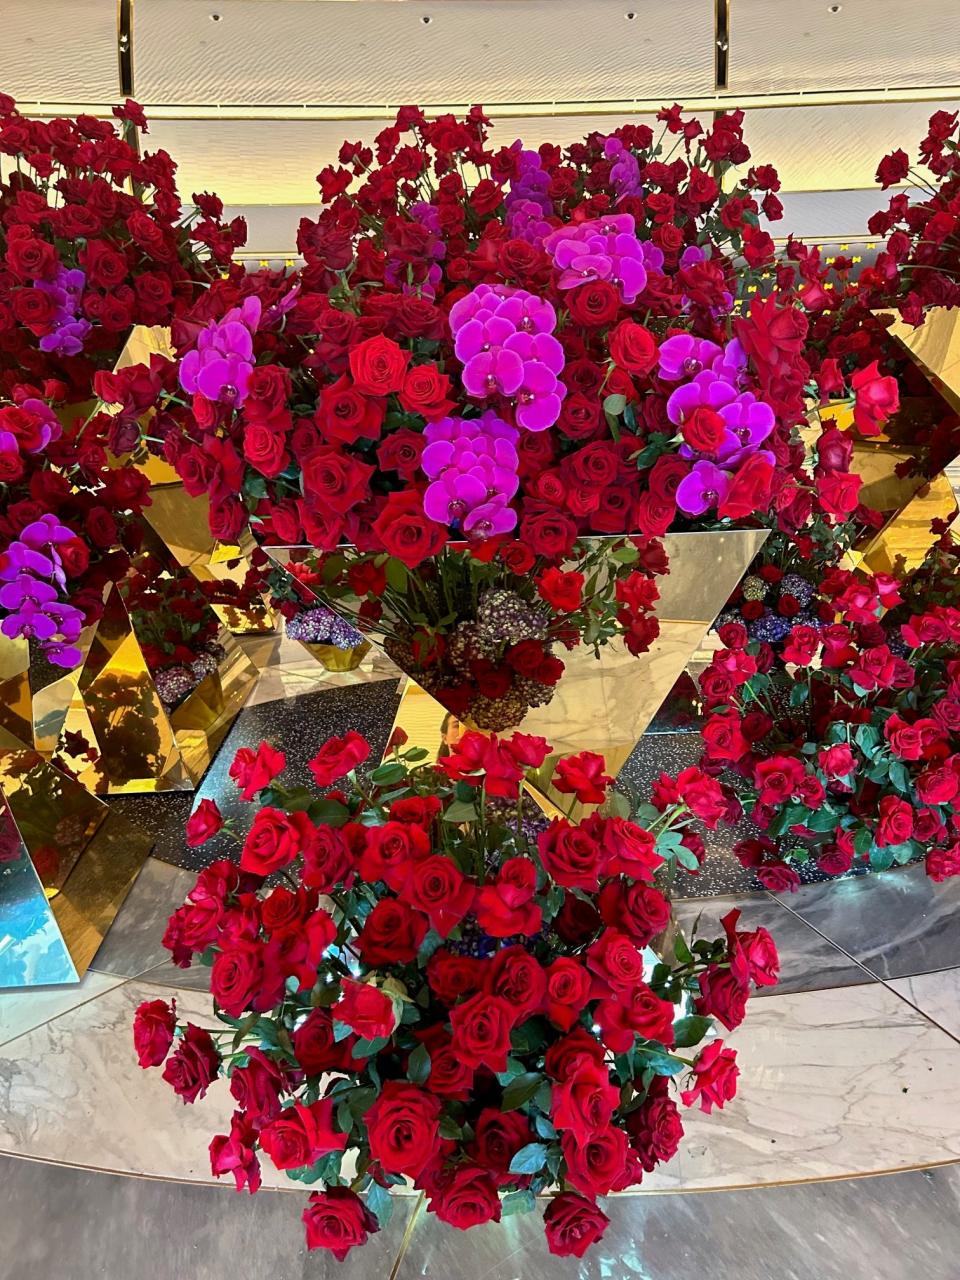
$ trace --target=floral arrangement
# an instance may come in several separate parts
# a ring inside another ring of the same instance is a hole
[[[288,637],[310,644],[326,644],[345,651],[355,648],[363,643],[363,635],[331,610],[323,606],[302,609],[287,619],[285,629]]]
[[[882,869],[924,856],[930,878],[940,881],[960,871],[960,608],[926,602],[922,612],[902,618],[898,585],[891,579],[835,570],[824,579],[821,593],[832,602],[836,621],[823,626],[794,625],[782,646],[783,669],[776,668],[770,645],[751,640],[742,624],[728,624],[719,632],[724,645],[700,680],[704,698],[713,712],[703,728],[706,767],[730,771],[738,798],[765,835],[736,845],[738,859],[769,889],[791,889],[800,884],[796,866],[813,861],[820,872],[837,876],[860,864]]]
[[[12,98],[0,93],[0,148],[7,176],[0,181],[0,494],[0,610],[4,635],[38,639],[53,662],[72,667],[79,658],[75,643],[82,625],[98,617],[105,584],[122,576],[137,545],[136,518],[148,499],[146,480],[130,466],[110,467],[107,453],[123,454],[140,445],[140,419],[156,397],[144,366],[112,374],[133,324],[169,325],[176,314],[188,310],[244,238],[242,220],[223,226],[219,201],[208,195],[195,197],[197,212],[184,219],[171,160],[163,151],[144,155],[110,123],[88,117],[39,121],[20,115]],[[115,109],[125,134],[147,126],[135,102]],[[97,400],[115,405],[109,414]]]
[[[486,730],[517,726],[526,709],[548,701],[563,669],[562,649],[622,637],[634,653],[646,652],[656,635],[654,575],[668,568],[652,540],[668,531],[777,520],[787,528],[815,489],[839,518],[855,507],[855,488],[836,474],[814,478],[802,471],[803,450],[792,428],[803,420],[811,370],[803,355],[809,319],[794,277],[738,313],[737,299],[773,260],[774,244],[757,220],[780,216],[777,173],[768,165],[733,172],[748,161],[740,112],[719,117],[709,131],[674,107],[661,113],[659,133],[633,124],[568,147],[492,147],[483,111],[431,121],[411,107],[369,147],[346,142],[337,165],[319,174],[322,212],[299,228],[304,267],[291,274],[234,272],[210,286],[189,318],[174,326],[180,362],[163,373],[166,400],[154,428],[189,492],[207,494],[217,536],[233,536],[248,521],[264,543],[307,547],[321,598],[377,639],[446,706]]]
[[[325,1248],[341,1259],[388,1220],[393,1190],[412,1183],[440,1219],[460,1229],[536,1208],[537,1197],[552,1191],[544,1215],[548,1246],[554,1254],[581,1256],[608,1224],[597,1198],[633,1184],[676,1151],[683,1129],[670,1081],[681,1078],[680,1102],[710,1112],[735,1096],[735,1053],[710,1033],[713,1017],[732,1030],[742,1019],[751,984],[775,984],[779,960],[767,931],[740,932],[732,911],[719,941],[701,939],[659,962],[646,950],[670,921],[669,903],[653,882],[660,869],[690,858],[700,839],[690,827],[695,815],[713,826],[725,807],[719,785],[695,768],[660,780],[633,822],[624,797],[611,792],[599,758],[585,753],[563,759],[556,772],[560,792],[601,808],[584,822],[529,820],[520,787],[551,749],[542,738],[467,733],[436,767],[421,763],[427,752],[396,747],[382,765],[362,774],[370,746],[353,731],[322,746],[309,767],[324,796],[282,783],[285,756],[268,744],[238,752],[230,771],[244,798],[257,804],[247,831],[233,831],[211,800],[202,801],[187,825],[190,845],[229,833],[239,842],[239,862],[213,861],[171,920],[164,940],[177,964],[208,963],[219,1034],[177,1020],[174,1005],[150,1000],[137,1011],[133,1033],[141,1066],[156,1067],[184,1102],[195,1102],[222,1075],[237,1105],[229,1130],[209,1144],[212,1171],[253,1192],[261,1185],[260,1156],[313,1190],[303,1214],[308,1248]]]

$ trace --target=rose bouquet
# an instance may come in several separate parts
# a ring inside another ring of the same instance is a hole
[[[139,421],[155,399],[154,383],[143,366],[112,375],[132,325],[169,325],[177,311],[188,308],[243,239],[242,222],[223,227],[216,197],[197,197],[198,212],[183,219],[171,160],[164,152],[143,156],[108,123],[88,117],[39,121],[21,115],[9,97],[0,93],[0,153],[10,162],[0,183],[0,539],[0,610],[4,634],[38,639],[52,661],[69,667],[79,659],[75,644],[82,626],[98,616],[105,583],[121,577],[139,540],[135,520],[147,499],[145,479],[129,467],[109,467],[108,452],[122,455],[141,442]],[[147,128],[138,107],[132,101],[116,110],[125,128]],[[114,403],[114,413],[105,413],[96,398]]]
[[[325,744],[309,766],[324,795],[283,785],[284,755],[267,744],[239,752],[230,771],[246,800],[259,799],[248,831],[232,833],[212,801],[203,801],[187,825],[189,844],[230,833],[240,842],[239,862],[214,861],[171,919],[164,941],[179,965],[208,962],[219,1033],[177,1023],[175,1007],[159,1000],[140,1006],[133,1029],[141,1066],[164,1066],[163,1076],[186,1102],[194,1102],[222,1074],[237,1105],[229,1131],[210,1143],[212,1172],[254,1192],[261,1183],[259,1156],[313,1190],[303,1215],[309,1247],[327,1248],[340,1258],[388,1220],[392,1190],[412,1182],[441,1220],[461,1228],[534,1209],[539,1194],[554,1191],[544,1215],[550,1251],[580,1256],[608,1222],[596,1198],[632,1185],[676,1151],[683,1129],[670,1081],[686,1078],[679,1100],[709,1112],[735,1095],[735,1053],[709,1034],[712,1016],[731,1029],[741,1021],[751,985],[776,982],[778,957],[767,931],[738,932],[736,911],[725,919],[726,938],[678,945],[668,961],[645,960],[645,949],[670,921],[669,903],[653,883],[657,870],[695,849],[694,814],[715,825],[725,804],[717,784],[695,769],[661,780],[635,822],[589,752],[565,759],[558,769],[561,789],[574,800],[605,803],[588,821],[531,820],[520,787],[550,749],[541,738],[467,733],[436,768],[419,763],[427,752],[400,748],[367,775],[355,772],[370,749],[354,732]]]
[[[748,160],[739,112],[721,116],[708,131],[675,108],[662,112],[660,134],[633,124],[568,147],[491,146],[483,112],[431,121],[411,107],[377,137],[376,150],[345,143],[337,165],[320,173],[322,213],[299,227],[304,266],[292,275],[235,273],[214,285],[173,331],[180,357],[156,431],[189,491],[210,494],[212,520],[221,536],[250,521],[263,542],[311,550],[321,598],[382,642],[452,709],[489,729],[516,725],[525,708],[549,698],[564,646],[596,646],[621,635],[638,654],[656,637],[651,574],[667,567],[649,542],[672,529],[730,528],[771,510],[799,446],[790,434],[804,412],[806,315],[795,294],[757,298],[746,313],[735,317],[736,298],[773,258],[773,241],[758,226],[759,213],[778,217],[776,171],[760,165],[735,182],[733,170]]]
[[[735,789],[750,818],[764,830],[763,838],[743,841],[735,849],[740,860],[769,889],[791,889],[800,882],[795,866],[813,860],[821,873],[842,874],[859,862],[881,870],[925,855],[927,873],[936,881],[960,873],[960,610],[950,605],[931,604],[897,624],[898,589],[894,580],[835,571],[824,580],[823,595],[832,602],[837,621],[824,626],[795,625],[783,643],[782,656],[790,677],[777,676],[770,646],[750,640],[743,625],[729,624],[720,633],[726,648],[718,652],[700,684],[713,713],[703,728],[706,766],[731,771]],[[878,620],[887,607],[894,612]]]

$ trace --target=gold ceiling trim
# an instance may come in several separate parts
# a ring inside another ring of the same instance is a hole
[[[773,94],[716,93],[708,95],[685,96],[684,109],[691,112],[796,108],[800,107],[918,103],[960,99],[960,85],[796,91]],[[142,104],[152,120],[214,121],[295,120],[326,121],[392,120],[401,104],[259,104],[147,103]],[[665,97],[616,100],[484,103],[485,110],[493,118],[528,117],[615,116],[657,113],[665,104]],[[46,103],[21,100],[18,104],[25,113],[40,118],[86,114],[97,116],[111,116],[113,103]],[[470,102],[421,104],[428,116],[466,112]]]

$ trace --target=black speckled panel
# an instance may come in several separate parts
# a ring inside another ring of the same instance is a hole
[[[373,760],[382,754],[395,717],[398,701],[398,682],[391,680],[328,689],[296,698],[267,702],[242,710],[197,791],[192,794],[127,797],[115,801],[127,816],[156,835],[155,857],[182,868],[196,872],[220,857],[237,858],[239,846],[227,837],[215,838],[197,850],[186,847],[182,828],[193,809],[204,797],[216,800],[225,817],[241,815],[241,829],[248,825],[254,809],[240,801],[228,771],[237,750],[242,747],[256,748],[263,739],[286,752],[287,760],[284,782],[289,785],[312,784],[307,762],[327,739],[354,728],[371,742]]]

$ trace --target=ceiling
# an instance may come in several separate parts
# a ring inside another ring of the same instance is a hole
[[[291,252],[298,218],[314,204],[316,172],[333,158],[343,138],[371,139],[399,105],[416,101],[439,110],[483,102],[503,140],[568,142],[590,130],[648,117],[663,103],[679,101],[703,114],[732,105],[748,110],[746,137],[756,160],[776,163],[783,181],[787,216],[775,231],[851,240],[864,234],[868,215],[883,201],[872,179],[880,156],[899,145],[913,152],[933,109],[960,105],[960,2],[954,0],[623,0],[100,0],[3,0],[0,88],[37,113],[103,112],[128,93],[146,105],[152,124],[147,144],[166,148],[179,163],[181,190],[212,189],[250,218],[252,253],[273,255]]]

